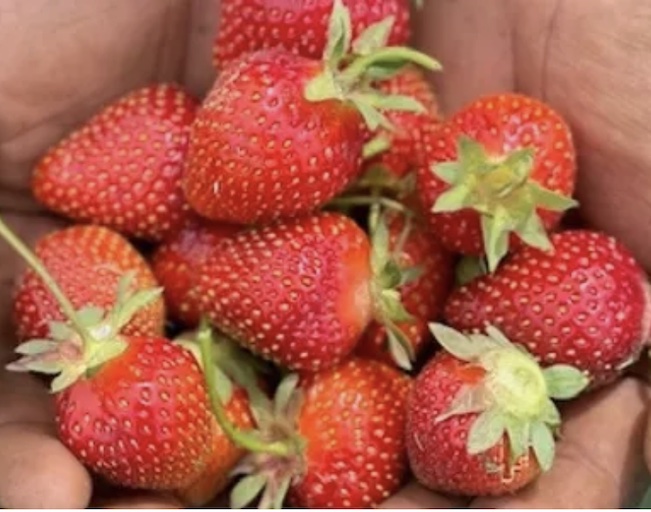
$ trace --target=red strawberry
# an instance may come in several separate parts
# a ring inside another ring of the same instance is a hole
[[[129,272],[120,279],[117,288],[117,299],[108,311],[89,302],[76,309],[39,257],[32,253],[0,219],[0,236],[27,261],[33,272],[41,278],[65,315],[64,321],[50,321],[48,336],[21,343],[15,351],[23,357],[6,367],[13,371],[31,371],[52,375],[51,390],[55,395],[56,426],[61,440],[75,456],[92,470],[116,485],[150,490],[174,490],[189,484],[197,479],[208,462],[213,432],[207,390],[200,367],[191,353],[161,337],[125,335],[123,330],[142,309],[160,298],[161,289],[134,290],[135,273]]]
[[[418,170],[418,187],[422,204],[432,229],[450,251],[472,255],[486,254],[491,272],[514,244],[524,243],[543,249],[551,248],[546,233],[558,224],[563,211],[577,204],[570,197],[574,191],[576,176],[575,151],[570,130],[560,115],[540,101],[516,94],[501,94],[476,100],[455,114],[439,128],[433,128],[424,141],[428,164]]]
[[[351,352],[371,318],[369,244],[366,234],[350,219],[339,214],[324,213],[246,231],[224,241],[222,249],[213,253],[197,271],[199,278],[196,295],[200,300],[200,307],[215,326],[258,354],[288,368],[305,371],[316,371],[335,365]]]
[[[184,176],[184,190],[188,201],[199,214],[213,220],[240,224],[261,223],[308,213],[317,210],[345,188],[360,173],[366,132],[363,128],[364,120],[372,130],[387,122],[380,110],[419,110],[423,107],[411,98],[385,95],[371,88],[370,81],[386,69],[385,64],[414,61],[433,69],[439,65],[431,59],[408,48],[383,47],[389,24],[369,28],[354,45],[361,54],[352,60],[345,55],[351,47],[350,13],[336,0],[330,23],[331,42],[322,60],[316,60],[299,56],[282,49],[262,50],[248,55],[225,69],[220,75],[198,112],[192,133],[187,167]]]
[[[220,26],[213,50],[214,66],[223,67],[247,53],[259,50],[278,47],[298,55],[313,59],[319,59],[323,55],[328,37],[328,21],[334,5],[334,0],[319,0],[310,2],[287,0],[222,0],[220,7]],[[352,21],[352,30],[354,37],[360,36],[366,28],[391,16],[396,18],[389,39],[389,44],[394,45],[406,44],[410,38],[409,9],[409,0],[344,0],[344,4],[350,9]]]
[[[267,405],[267,414],[261,414],[260,434],[266,443],[256,445],[252,454],[243,461],[242,468],[251,473],[236,485],[232,494],[232,508],[244,506],[264,490],[259,508],[280,507],[289,488],[288,501],[292,506],[300,508],[367,508],[376,506],[399,488],[406,474],[406,456],[404,438],[406,408],[405,402],[411,383],[410,378],[384,364],[375,361],[353,358],[339,366],[306,378],[295,391],[296,376],[290,376],[282,382],[277,392],[273,410]],[[253,437],[241,440],[252,447]]]
[[[440,123],[440,115],[437,98],[425,76],[418,68],[410,66],[392,78],[379,84],[378,88],[386,94],[407,96],[415,99],[425,107],[425,112],[413,112],[393,111],[387,112],[386,116],[393,126],[393,130],[381,129],[375,136],[378,143],[387,144],[388,148],[366,162],[365,169],[370,170],[379,166],[388,173],[391,177],[400,178],[415,169],[421,162],[419,157],[420,149],[419,142],[422,137],[420,133],[425,129],[429,130]]]
[[[403,216],[394,216],[388,225],[390,236],[390,247],[403,271],[413,269],[418,271],[417,277],[412,281],[398,287],[403,308],[414,318],[408,321],[396,323],[396,327],[403,332],[412,348],[413,355],[417,357],[429,335],[427,323],[439,318],[452,284],[454,267],[452,255],[441,247],[418,222],[413,222],[405,233],[405,222]],[[392,345],[382,322],[381,311],[375,322],[370,325],[356,349],[358,355],[392,363],[397,362],[401,367],[405,357],[399,354],[400,347]]]
[[[118,283],[124,274],[133,273],[135,290],[145,290],[156,286],[157,282],[146,262],[131,244],[119,234],[103,227],[88,225],[70,227],[52,232],[39,240],[35,247],[35,253],[55,279],[75,308],[81,308],[90,305],[106,309],[112,308],[116,304]],[[13,314],[19,340],[47,337],[49,331],[49,321],[63,321],[64,315],[57,301],[43,281],[33,270],[27,270],[18,281],[15,291]],[[164,324],[164,301],[159,298],[147,307],[139,311],[124,328],[123,334],[142,335],[162,335]]]
[[[157,490],[171,490],[185,487],[195,481],[209,462],[214,433],[203,376],[193,356],[185,350],[162,338],[124,337],[125,349],[119,356],[106,362],[91,375],[84,376],[56,395],[56,422],[61,440],[84,464],[113,483],[128,487]]]
[[[197,294],[196,283],[199,276],[196,271],[201,265],[213,252],[218,250],[223,240],[237,232],[239,228],[226,224],[214,224],[196,217],[191,217],[183,228],[168,238],[155,252],[152,261],[152,267],[154,274],[164,289],[165,299],[170,316],[187,326],[192,327],[198,325],[201,315]]]
[[[407,403],[406,441],[411,469],[418,480],[432,490],[453,494],[473,496],[510,494],[523,487],[552,466],[554,453],[554,434],[560,424],[560,415],[550,398],[568,399],[579,393],[587,385],[587,380],[578,370],[561,365],[542,370],[528,353],[513,345],[496,329],[489,328],[486,335],[475,335],[468,338],[445,326],[433,324],[433,333],[446,350],[439,353],[426,365],[415,381]]]
[[[188,209],[181,190],[181,173],[187,149],[190,127],[195,115],[196,101],[175,85],[161,84],[151,86],[132,92],[106,107],[81,127],[49,150],[35,168],[32,184],[33,193],[46,207],[75,221],[90,222],[108,226],[126,235],[158,241],[180,226]]]
[[[545,365],[559,363],[572,364],[590,375],[594,387],[615,379],[626,366],[636,360],[649,337],[651,321],[651,306],[645,274],[628,250],[613,238],[600,233],[577,230],[554,234],[551,239],[556,251],[548,253],[529,247],[516,251],[495,273],[474,280],[451,295],[445,309],[445,318],[453,327],[466,331],[481,329],[487,322],[496,325],[514,342],[525,346]]]

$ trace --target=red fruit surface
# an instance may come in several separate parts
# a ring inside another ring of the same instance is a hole
[[[421,131],[430,129],[440,123],[440,115],[438,102],[431,85],[427,80],[423,72],[414,67],[409,67],[392,78],[378,84],[378,89],[386,94],[408,96],[420,102],[426,108],[426,113],[419,113],[400,111],[389,111],[384,113],[394,127],[393,133],[382,129],[376,134],[386,138],[390,143],[390,148],[366,163],[366,168],[375,165],[380,165],[390,172],[394,177],[402,177],[418,167],[421,163],[419,142],[422,138]]]
[[[162,244],[158,247],[152,259],[152,271],[164,289],[165,302],[170,316],[188,327],[194,327],[198,325],[201,315],[196,286],[199,277],[197,270],[206,259],[214,252],[219,250],[224,239],[236,233],[240,228],[233,225],[212,223],[197,217],[192,217],[180,230],[171,236]]]
[[[404,441],[406,408],[405,403],[411,383],[410,379],[396,370],[375,361],[354,358],[336,368],[314,375],[302,384],[305,396],[298,424],[299,432],[307,442],[305,475],[290,488],[289,500],[292,505],[303,508],[368,508],[377,505],[396,491],[403,482],[406,472],[406,457]]]
[[[191,353],[165,339],[148,337],[129,337],[127,349],[117,357],[104,364],[90,377],[82,378],[56,396],[56,423],[61,440],[77,458],[92,470],[119,486],[154,490],[171,490],[183,487],[196,480],[206,466],[211,455],[212,439],[212,415],[201,369]]]
[[[280,50],[269,50],[251,54],[222,73],[199,110],[192,132],[187,167],[184,177],[184,188],[188,202],[202,216],[219,221],[244,224],[263,222],[307,213],[317,209],[343,190],[360,173],[364,137],[362,117],[351,104],[336,100],[312,102],[305,99],[304,92],[307,82],[323,70],[323,63],[295,56]]]
[[[256,353],[292,370],[317,371],[336,365],[352,351],[371,318],[369,244],[367,236],[351,219],[339,214],[323,213],[244,232],[228,239],[222,250],[213,254],[198,271],[200,278],[197,290],[201,305],[213,325]]]
[[[141,290],[156,288],[158,284],[148,264],[130,243],[119,234],[107,228],[90,225],[79,225],[55,231],[42,237],[35,245],[34,252],[41,261],[76,309],[93,305],[107,310],[113,307],[117,298],[118,283],[127,272],[135,272],[134,289]],[[49,336],[49,321],[63,321],[64,317],[57,302],[43,282],[32,270],[27,270],[19,279],[14,292],[13,315],[19,341],[34,338],[45,338]],[[153,303],[139,311],[121,332],[126,335],[162,335],[165,320],[164,301],[159,297]]]
[[[473,496],[510,494],[526,485],[538,476],[540,469],[532,451],[521,457],[513,465],[509,464],[509,452],[508,441],[505,437],[489,450],[478,455],[470,455],[467,451],[468,433],[478,415],[474,413],[454,416],[437,423],[436,418],[449,410],[453,401],[463,387],[477,384],[485,374],[481,366],[458,360],[446,352],[440,352],[425,366],[414,382],[407,403],[406,443],[410,466],[416,478],[429,489],[440,492]],[[494,470],[489,472],[487,465]]]
[[[418,267],[422,268],[422,274],[415,280],[399,288],[402,303],[405,308],[414,318],[413,322],[397,323],[398,327],[405,333],[417,356],[430,336],[427,323],[439,319],[452,285],[454,274],[454,259],[429,233],[425,228],[418,223],[414,223],[405,242],[398,261],[403,268]],[[356,349],[356,354],[393,364],[393,359],[387,348],[387,335],[385,327],[376,321],[370,325]],[[398,215],[389,223],[390,247],[394,249],[404,228],[404,219]]]
[[[182,167],[186,156],[190,127],[195,115],[196,101],[176,85],[160,84],[133,91],[105,108],[85,124],[49,150],[36,166],[32,179],[32,189],[36,198],[50,210],[76,221],[105,225],[127,235],[154,241],[162,240],[167,234],[180,226],[188,210],[181,188]]]
[[[476,211],[468,208],[448,213],[432,213],[431,209],[439,197],[450,186],[432,172],[432,165],[457,160],[457,142],[460,135],[466,135],[482,144],[489,155],[499,159],[519,148],[530,147],[535,148],[535,157],[530,179],[543,187],[566,196],[572,196],[576,179],[575,151],[570,130],[561,116],[544,103],[529,97],[510,93],[484,97],[473,102],[455,114],[439,127],[431,126],[423,141],[427,164],[420,167],[417,174],[419,195],[427,219],[433,231],[450,251],[478,256],[484,253],[480,216]],[[561,213],[538,209],[544,228],[548,231],[556,227],[562,217]],[[520,238],[512,234],[510,244],[519,244]]]
[[[298,55],[317,60],[322,58],[326,44],[329,20],[333,10],[333,0],[223,0],[221,4],[220,17],[220,25],[213,48],[213,60],[216,67],[223,67],[247,53],[263,49],[279,47]],[[343,2],[350,10],[353,32],[353,37],[357,37],[370,25],[383,20],[389,16],[395,16],[395,21],[388,43],[392,45],[405,45],[410,37],[410,17],[408,0],[344,0]]]
[[[497,327],[514,343],[523,345],[544,365],[563,363],[573,365],[589,374],[594,386],[611,381],[620,373],[619,366],[635,359],[648,339],[651,320],[650,302],[645,274],[628,250],[614,238],[597,232],[576,230],[554,234],[551,239],[556,251],[549,253],[526,247],[519,250],[492,275],[483,276],[454,291],[449,298],[445,310],[445,318],[452,327],[466,331],[483,329],[488,322]]]

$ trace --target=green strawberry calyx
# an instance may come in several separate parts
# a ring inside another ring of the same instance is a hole
[[[329,24],[328,40],[323,57],[324,66],[322,71],[308,82],[305,89],[305,96],[308,101],[317,102],[334,99],[351,102],[359,111],[369,128],[374,131],[381,126],[390,130],[394,127],[382,112],[384,110],[396,110],[425,113],[426,108],[411,96],[384,94],[375,89],[371,84],[392,77],[408,64],[413,63],[430,70],[441,70],[441,65],[436,60],[422,53],[408,47],[386,46],[395,20],[392,16],[370,26],[353,42],[352,37],[352,28],[350,12],[341,0],[335,0]]]
[[[135,272],[126,273],[118,283],[116,302],[110,311],[91,305],[76,310],[40,260],[11,230],[0,218],[0,236],[23,258],[42,281],[57,301],[67,321],[65,322],[53,321],[49,323],[49,338],[28,340],[17,347],[15,352],[22,357],[6,366],[9,371],[26,372],[32,371],[55,376],[51,383],[50,389],[54,393],[60,392],[84,376],[90,375],[105,363],[121,354],[127,347],[127,343],[120,334],[136,313],[156,300],[162,293],[161,287],[133,292],[132,285],[136,277]]]
[[[431,332],[445,350],[457,358],[482,368],[485,374],[476,385],[466,386],[460,391],[447,411],[435,418],[438,423],[455,416],[473,413],[478,415],[469,431],[467,443],[468,453],[475,455],[483,453],[506,439],[509,449],[511,466],[532,451],[542,471],[550,470],[554,459],[555,445],[554,437],[561,424],[560,414],[552,399],[565,400],[575,397],[588,387],[589,380],[580,370],[568,365],[555,365],[544,369],[540,367],[535,358],[522,347],[511,343],[496,327],[488,326],[483,334],[463,334],[447,326],[435,323],[430,325]]]
[[[298,376],[294,374],[286,376],[279,385],[272,400],[259,390],[249,375],[243,383],[236,375],[231,374],[230,377],[242,384],[248,394],[257,428],[243,430],[234,425],[228,418],[218,391],[217,372],[208,370],[213,366],[214,358],[213,353],[214,343],[212,330],[206,321],[202,320],[197,336],[206,381],[214,416],[225,434],[233,443],[249,452],[231,474],[235,476],[244,475],[231,491],[231,508],[237,509],[245,507],[260,495],[259,509],[280,509],[291,483],[305,472],[305,441],[297,432],[297,421],[302,405],[302,394],[298,385]]]
[[[369,228],[371,232],[371,267],[373,274],[373,279],[371,283],[371,293],[374,303],[374,316],[376,321],[385,327],[387,338],[387,347],[395,363],[404,370],[411,370],[415,355],[413,347],[408,337],[404,331],[404,325],[415,322],[415,317],[404,308],[400,289],[407,284],[417,280],[422,273],[422,268],[416,266],[410,267],[402,265],[400,261],[404,246],[412,228],[412,221],[409,217],[405,217],[403,229],[395,243],[391,244],[390,235],[385,215],[372,210],[369,221]]]
[[[509,249],[509,236],[513,232],[527,244],[545,251],[552,251],[552,246],[538,213],[539,209],[557,212],[562,212],[579,205],[574,199],[543,187],[530,177],[534,168],[535,151],[532,147],[519,148],[504,156],[497,157],[488,153],[482,144],[464,134],[457,141],[457,160],[436,164],[431,170],[437,177],[449,185],[448,189],[438,197],[432,208],[433,213],[453,212],[465,209],[473,209],[480,214],[484,248],[490,272],[494,271]]]

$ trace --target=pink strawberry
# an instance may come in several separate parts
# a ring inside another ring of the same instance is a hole
[[[223,0],[220,4],[220,26],[213,50],[214,64],[218,67],[223,67],[247,53],[263,49],[278,48],[312,59],[320,59],[324,52],[328,37],[328,21],[335,2],[331,0],[304,1],[284,0]],[[395,19],[388,41],[392,46],[406,44],[410,38],[409,13],[409,0],[344,0],[344,4],[350,9],[353,36],[357,37],[370,26],[391,16]]]
[[[224,224],[214,224],[197,217],[191,217],[181,229],[172,235],[162,244],[157,248],[152,260],[152,271],[164,289],[164,294],[169,314],[175,319],[190,327],[198,326],[201,315],[197,293],[196,284],[199,277],[197,270],[202,264],[214,251],[218,251],[222,242],[225,238],[234,234],[240,229],[235,226]]]
[[[497,329],[489,327],[485,334],[465,336],[443,325],[433,324],[432,331],[445,350],[437,354],[418,375],[407,402],[406,440],[410,466],[416,478],[429,489],[450,494],[473,496],[510,494],[530,483],[543,471],[552,468],[554,453],[554,435],[560,426],[561,418],[551,398],[566,399],[576,396],[587,384],[587,378],[572,367],[559,365],[542,370],[528,353],[513,345]]]
[[[196,295],[200,301],[200,307],[215,326],[256,353],[285,367],[303,371],[315,371],[334,366],[351,352],[371,318],[369,243],[366,234],[350,219],[339,214],[324,213],[246,231],[225,240],[220,250],[213,252],[197,271],[199,278]]]
[[[176,85],[160,84],[133,91],[105,108],[77,130],[49,150],[36,166],[32,180],[32,187],[35,197],[48,208],[75,221],[90,222],[107,226],[127,235],[154,241],[162,240],[167,234],[180,226],[188,210],[181,188],[181,173],[187,149],[190,127],[195,115],[196,101]]]
[[[613,238],[597,232],[575,230],[556,234],[550,237],[555,249],[552,254],[528,247],[520,249],[493,274],[476,279],[452,293],[445,308],[445,318],[452,327],[466,331],[481,329],[487,323],[497,326],[514,342],[523,345],[545,365],[560,363],[572,364],[591,376],[593,386],[601,385],[615,379],[625,367],[636,360],[649,337],[651,322],[651,306],[645,274],[628,250]]]
[[[494,270],[502,257],[516,245],[523,243],[549,251],[550,245],[546,232],[557,226],[563,211],[577,204],[572,198],[576,179],[575,151],[570,130],[562,117],[549,106],[535,99],[515,94],[501,94],[480,98],[459,111],[440,127],[432,127],[423,139],[428,162],[418,171],[418,188],[421,202],[431,228],[449,250],[470,255],[486,255],[490,271]]]

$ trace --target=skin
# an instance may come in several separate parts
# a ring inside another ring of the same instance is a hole
[[[562,112],[575,130],[581,165],[579,196],[586,222],[620,237],[647,268],[651,270],[651,157],[648,86],[651,76],[651,35],[647,29],[651,3],[631,0],[428,0],[424,14],[420,15],[419,45],[442,61],[447,71],[434,79],[444,108],[448,113],[480,94],[513,89],[543,98]],[[142,2],[127,0],[97,0],[93,2],[32,0],[4,0],[0,9],[1,56],[0,77],[0,212],[29,242],[56,225],[29,197],[28,180],[33,161],[49,146],[95,112],[102,104],[151,81],[178,80],[200,96],[214,80],[209,51],[216,21],[216,0],[161,0]],[[644,443],[649,390],[639,379],[629,378],[565,408],[566,422],[554,469],[516,497],[461,502],[433,494],[412,483],[385,505],[396,508],[434,508],[460,506],[507,508],[612,508],[636,502],[642,484]],[[106,507],[174,507],[178,504],[166,497],[93,492],[89,475],[54,437],[50,400],[41,383],[31,377],[0,372],[0,505],[6,508],[78,508],[92,503]],[[12,332],[8,317],[11,283],[21,264],[5,245],[0,243],[0,361],[11,360]],[[647,460],[651,460],[651,443],[647,443]]]

